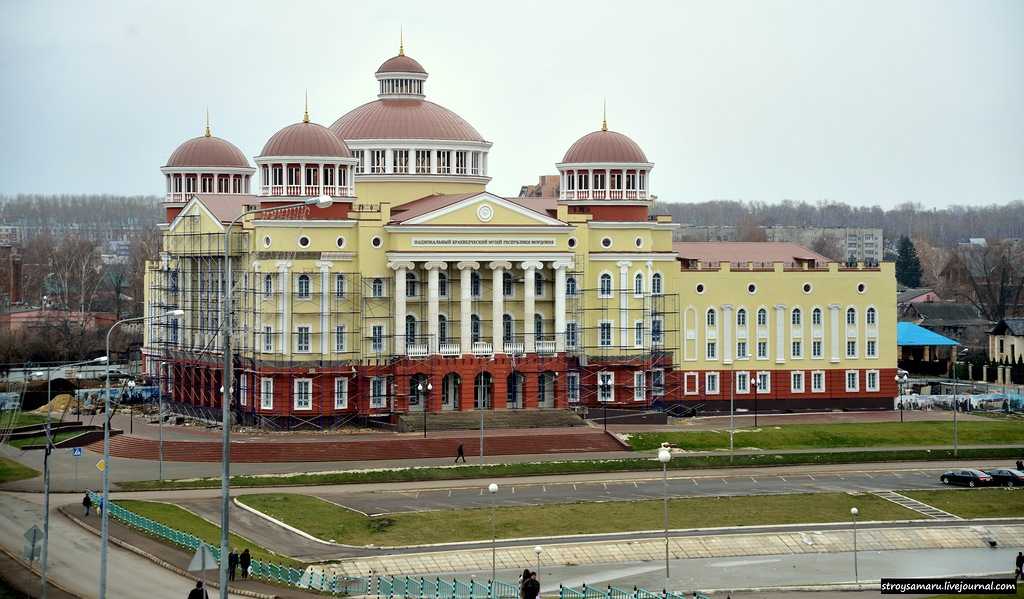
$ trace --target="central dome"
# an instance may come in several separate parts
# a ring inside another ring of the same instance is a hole
[[[627,136],[617,132],[602,129],[588,134],[577,140],[567,151],[562,161],[564,163],[647,163],[648,161],[643,151],[636,142]]]
[[[380,99],[365,104],[344,115],[332,124],[330,128],[339,138],[346,140],[371,139],[422,139],[484,142],[483,137],[472,125],[455,113],[437,104],[425,100],[413,99],[392,100]]]
[[[303,121],[286,127],[274,134],[267,142],[262,151],[261,156],[309,156],[350,157],[351,153],[345,143],[328,129],[319,124]]]

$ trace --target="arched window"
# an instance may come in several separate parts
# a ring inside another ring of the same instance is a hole
[[[812,325],[816,326],[820,326],[822,323],[822,310],[819,308],[814,308],[812,311]]]
[[[310,296],[310,280],[309,275],[303,274],[298,277],[297,294],[300,299],[308,299]]]
[[[447,343],[447,326],[448,324],[446,316],[442,315],[438,315],[438,335],[439,343]]]
[[[855,308],[851,307],[846,310],[846,321],[847,325],[856,325],[856,312]]]
[[[600,275],[599,284],[599,295],[602,297],[611,297],[612,293],[612,276],[608,273],[604,273]]]
[[[706,316],[706,320],[707,326],[712,327],[716,326],[716,311],[713,309],[708,309]]]
[[[757,326],[767,326],[767,309],[762,308],[757,311]]]
[[[384,284],[383,279],[379,278],[373,278],[371,288],[371,293],[373,297],[384,297]]]
[[[406,336],[406,344],[407,346],[415,342],[417,330],[417,324],[415,316],[411,314],[406,316],[405,330]]]
[[[503,336],[503,342],[508,343],[512,342],[514,334],[514,323],[511,315],[506,314],[502,316]]]
[[[340,298],[344,297],[345,293],[345,285],[346,287],[345,276],[342,274],[335,274],[335,293],[336,297]]]
[[[661,295],[663,292],[662,275],[659,273],[655,273],[652,277],[651,289],[651,293],[655,295]]]
[[[534,293],[536,297],[542,297],[544,294],[544,283],[545,281],[542,272],[534,272]]]
[[[534,316],[534,333],[535,337],[539,337],[543,335],[543,318],[541,314],[535,313]]]
[[[643,295],[643,275],[639,272],[634,275],[634,295]]]
[[[265,274],[263,281],[263,292],[265,296],[269,297],[273,292],[273,279],[271,274]]]
[[[577,293],[577,282],[575,277],[570,276],[566,278],[566,294],[569,296],[575,296]]]
[[[438,295],[441,297],[448,297],[448,278],[446,273],[440,272],[438,275]]]
[[[473,271],[470,276],[470,281],[471,293],[472,297],[480,297],[481,293],[481,281],[479,273],[475,271]]]
[[[505,272],[502,277],[503,293],[504,297],[509,297],[513,295],[513,279],[511,273]]]
[[[413,298],[417,296],[417,279],[415,274],[411,272],[407,272],[405,276],[406,278],[406,297]]]
[[[791,315],[791,324],[794,326],[800,326],[802,321],[801,309],[797,308],[793,308]]]
[[[471,317],[471,340],[475,343],[481,341],[481,321],[479,316],[474,313]]]
[[[736,317],[736,323],[738,327],[745,327],[747,323],[747,315],[746,310],[741,308],[741,309],[737,310]]]
[[[866,312],[866,325],[875,325],[877,322],[877,315],[875,307],[869,307]]]

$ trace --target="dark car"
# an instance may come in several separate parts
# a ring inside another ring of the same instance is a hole
[[[1020,487],[1024,486],[1024,473],[1019,470],[1011,469],[992,469],[983,471],[991,476],[994,484],[999,486],[1014,487]]]
[[[983,486],[992,484],[992,477],[984,472],[974,469],[966,469],[962,470],[954,470],[948,471],[941,475],[940,480],[943,484],[947,484],[962,485],[970,487]]]

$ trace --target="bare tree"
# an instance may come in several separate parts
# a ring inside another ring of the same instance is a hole
[[[736,240],[744,242],[762,242],[767,241],[767,235],[760,225],[751,218],[745,217],[739,223],[737,227]]]
[[[1021,313],[1021,301],[1024,288],[1024,245],[1020,241],[992,241],[983,246],[969,246],[957,250],[943,272],[960,298],[976,306],[985,318],[995,322]]]
[[[68,311],[75,310],[83,314],[91,309],[96,292],[103,280],[103,267],[97,243],[68,236],[54,250],[50,258],[50,270],[57,288],[59,305]]]
[[[811,250],[828,258],[838,262],[843,262],[846,258],[843,245],[835,235],[829,234],[822,234],[813,241],[810,246]]]

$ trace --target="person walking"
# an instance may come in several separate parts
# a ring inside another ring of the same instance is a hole
[[[529,580],[530,574],[530,570],[525,568],[518,581],[519,585],[519,595],[520,599],[525,599],[525,583]]]
[[[239,554],[233,548],[228,555],[229,581],[234,581],[236,578],[236,570],[239,564]]]
[[[84,517],[88,517],[90,513],[90,509],[92,506],[92,501],[90,495],[87,490],[82,500],[82,504],[84,511]]]
[[[540,586],[536,572],[530,572],[530,576],[524,584],[523,592],[524,596],[523,599],[538,599],[540,591]]]
[[[203,581],[197,581],[195,588],[192,589],[188,595],[186,599],[210,599],[207,593],[203,587]]]
[[[101,517],[102,517],[104,506],[104,501],[103,497],[99,497],[97,503],[97,514]]]
[[[245,548],[242,553],[239,557],[239,564],[241,568],[242,578],[243,580],[247,579],[251,562],[251,556],[248,548]]]
[[[459,463],[460,458],[464,464],[466,461],[464,450],[464,444],[460,443],[457,449],[457,455],[455,461],[456,464]]]
[[[1015,563],[1016,567],[1015,574],[1015,581],[1019,579],[1024,579],[1024,552],[1018,552]]]
[[[1024,471],[1024,461],[1021,460],[1017,460],[1015,466],[1016,464],[1016,469],[1019,471]]]

